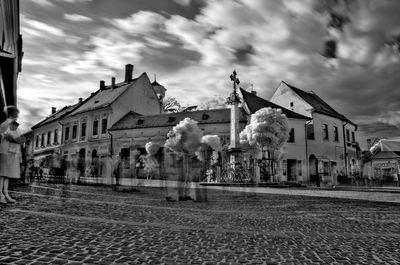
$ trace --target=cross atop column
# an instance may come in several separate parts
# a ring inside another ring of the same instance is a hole
[[[226,102],[226,104],[231,105],[237,104],[241,102],[240,99],[240,98],[237,92],[237,85],[240,84],[239,77],[238,79],[237,74],[235,70],[234,70],[232,74],[230,76],[231,81],[233,81],[233,91],[227,99]]]
[[[237,74],[235,70],[234,70],[232,74],[230,76],[231,81],[233,81],[233,86],[234,92],[236,92],[237,86],[240,82],[238,77],[237,79]]]

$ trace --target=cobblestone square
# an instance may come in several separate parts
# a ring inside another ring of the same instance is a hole
[[[56,184],[33,184],[35,185],[14,188],[12,194],[18,200],[16,204],[0,205],[0,264],[400,264],[399,242],[400,236],[400,204],[343,199],[276,194],[261,194],[211,190],[207,191],[208,202],[201,203],[190,201],[167,202],[165,189],[158,188],[140,188],[140,192],[117,192],[108,187],[81,186]]]

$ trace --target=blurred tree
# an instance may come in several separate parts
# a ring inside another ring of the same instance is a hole
[[[176,98],[172,97],[166,97],[163,101],[163,108],[165,112],[176,112],[180,111],[182,107],[181,105]]]
[[[219,109],[226,108],[226,104],[225,103],[226,99],[223,98],[223,97],[215,95],[213,98],[207,100],[199,105],[198,109],[200,110]]]

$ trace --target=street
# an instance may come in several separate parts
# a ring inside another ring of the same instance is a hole
[[[12,193],[19,202],[0,207],[0,264],[250,264],[398,264],[400,260],[398,244],[400,236],[400,204],[325,198],[294,196],[274,194],[258,194],[208,190],[208,202],[198,203],[190,201],[166,202],[164,189],[156,188],[141,188],[139,192],[117,192],[108,187],[83,186],[55,184],[35,184],[30,187],[17,187]]]

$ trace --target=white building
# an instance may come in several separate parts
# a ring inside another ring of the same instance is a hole
[[[146,73],[141,74],[138,78],[132,80],[133,65],[127,64],[125,70],[125,78],[121,83],[116,83],[113,76],[110,86],[106,86],[104,81],[100,81],[100,89],[94,93],[69,114],[61,118],[60,122],[63,126],[62,135],[62,153],[71,164],[70,168],[76,168],[75,172],[71,172],[68,174],[91,177],[110,178],[111,174],[111,158],[113,148],[111,144],[111,136],[108,131],[110,127],[124,116],[131,111],[143,115],[149,115],[160,114],[162,111],[162,99],[165,95],[165,88],[161,90],[158,84],[156,89],[152,85]]]
[[[308,174],[312,182],[318,176],[329,178],[333,174],[342,174],[347,176],[355,171],[358,167],[356,134],[357,126],[343,115],[337,112],[313,92],[307,92],[290,85],[282,81],[271,98],[272,102],[290,109],[295,112],[311,118],[306,127],[307,137],[306,153],[308,164]]]
[[[57,111],[54,107],[51,110],[51,114],[42,121],[32,127],[32,133],[33,137],[29,154],[34,159],[36,166],[39,166],[45,162],[45,158],[50,156],[54,153],[56,149],[60,149],[62,141],[62,126],[60,122],[61,118],[78,107],[79,103],[70,106],[66,106],[61,109]]]
[[[243,100],[242,104],[248,115],[248,119],[250,120],[250,115],[262,108],[269,107],[277,109],[281,109],[288,119],[288,123],[290,128],[290,132],[289,139],[283,147],[283,156],[277,166],[276,174],[281,177],[273,181],[291,181],[304,182],[308,181],[307,172],[307,158],[305,150],[306,150],[305,125],[310,118],[273,103],[257,96],[254,92],[250,93],[240,88],[240,93]],[[261,159],[261,154],[259,154],[257,158]]]

